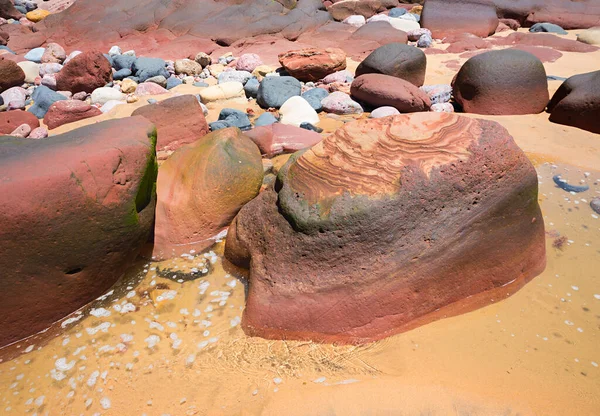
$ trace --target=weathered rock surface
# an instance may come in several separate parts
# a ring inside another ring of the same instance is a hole
[[[374,41],[382,44],[393,43],[401,43],[406,44],[408,41],[407,33],[401,30],[395,29],[392,25],[387,22],[373,22],[365,25],[355,31],[349,38],[353,40]]]
[[[117,281],[134,258],[140,246],[148,239],[153,222],[155,203],[154,189],[157,169],[155,157],[155,134],[153,126],[144,118],[136,117],[100,123],[42,140],[0,138],[0,190],[3,196],[0,200],[0,265],[4,271],[0,283],[0,347],[40,331],[104,293]]]
[[[27,124],[33,129],[34,129],[40,126],[39,120],[36,116],[29,112],[21,110],[11,110],[13,111],[0,112],[0,134],[9,134],[17,128],[23,124]]]
[[[158,135],[157,144],[157,150],[161,151],[165,150],[170,151],[176,150],[182,146],[199,140],[209,132],[208,126],[201,107],[195,96],[191,95],[185,95],[165,100],[155,104],[151,104],[137,109],[131,114],[142,116],[149,120],[156,126]]]
[[[17,10],[14,6],[13,1],[9,0],[0,0],[0,18],[8,19],[12,19],[19,20],[24,15]]]
[[[402,113],[407,113],[424,111],[428,111],[431,105],[431,101],[426,93],[411,83],[402,79],[387,75],[381,74],[367,74],[357,77],[353,82],[351,88],[351,95],[358,100],[368,104],[373,107],[390,106],[395,108]]]
[[[69,91],[73,93],[83,92],[92,93],[95,89],[103,87],[107,84],[112,81],[112,73],[111,64],[101,52],[97,51],[84,52],[76,56],[64,65],[62,69],[56,76],[57,90],[62,91]]]
[[[205,249],[214,243],[214,237],[224,230],[242,207],[257,195],[262,184],[263,170],[260,151],[256,145],[237,128],[226,128],[211,133],[200,140],[179,149],[161,166],[157,186],[158,195],[153,256],[160,259],[176,257],[193,249],[197,251]]]
[[[297,151],[311,147],[321,141],[323,137],[319,133],[294,126],[277,123],[265,126],[257,127],[244,133],[259,147],[262,154],[269,158],[285,153],[293,153]]]
[[[541,61],[533,55],[527,52],[514,49],[509,49],[482,53],[469,59],[458,72],[453,85],[453,92],[456,102],[462,106],[464,111],[469,113],[501,115],[537,114],[545,109],[549,99],[548,85],[545,70]]]
[[[378,73],[397,77],[408,81],[420,88],[424,83],[427,62],[425,54],[419,49],[415,47],[400,43],[391,43],[380,47],[375,50],[366,58],[360,63],[356,70],[356,76],[371,73]]]
[[[25,78],[25,74],[21,68],[14,62],[9,60],[0,60],[0,93],[12,87],[21,86],[24,82]]]
[[[598,27],[593,27],[583,31],[577,35],[577,40],[583,43],[591,45],[600,45],[600,26],[596,26]]]
[[[338,48],[330,48],[324,49],[310,48],[299,50],[289,51],[279,55],[279,61],[283,68],[293,77],[301,81],[317,81],[324,78],[328,75],[346,69],[346,53],[342,50]]]
[[[576,127],[596,133],[600,133],[600,71],[597,71],[588,73],[576,75],[569,78],[561,85],[552,98],[548,106],[548,110],[550,113],[550,121],[557,123]]]
[[[50,106],[44,117],[44,123],[51,130],[56,128],[62,125],[89,118],[102,115],[102,111],[98,108],[90,105],[83,101],[73,100],[64,100],[62,101],[57,101]]]
[[[422,26],[430,30],[434,38],[443,38],[450,35],[462,33],[469,33],[481,37],[486,37],[494,34],[498,26],[499,22],[494,5],[479,4],[468,0],[454,0],[450,6],[446,0],[427,0],[424,5],[423,12],[421,16],[422,22]]]
[[[452,305],[478,294],[510,285],[516,289],[542,271],[545,265],[544,223],[537,200],[538,184],[535,169],[504,128],[494,122],[441,113],[419,113],[351,122],[290,162],[280,171],[276,187],[269,188],[242,209],[230,227],[225,250],[226,257],[235,264],[250,268],[248,297],[242,323],[247,334],[275,339],[307,339],[331,342],[364,342],[379,339],[434,319],[437,309],[448,307],[444,312],[452,314]]]

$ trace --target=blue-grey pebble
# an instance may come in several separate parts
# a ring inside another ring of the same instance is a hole
[[[27,10],[25,6],[23,5],[14,5],[15,9],[17,9],[20,13],[25,14],[27,13]]]
[[[532,25],[529,31],[535,33],[543,32],[559,34],[564,35],[569,34],[563,28],[555,24],[549,23],[537,23],[533,25]]]
[[[31,11],[35,10],[39,7],[38,6],[36,3],[32,2],[26,2],[25,5],[25,7],[28,12]]]
[[[51,105],[55,102],[68,99],[63,95],[58,93],[43,85],[36,88],[32,95],[33,102],[35,103],[27,110],[34,115],[39,119],[42,119],[46,114]]]
[[[322,111],[322,106],[321,102],[324,98],[328,96],[329,94],[325,89],[321,88],[314,88],[309,90],[302,94],[302,98],[304,98],[311,106],[314,110],[318,112]]]
[[[302,122],[299,127],[303,129],[304,129],[317,132],[317,133],[321,133],[323,130],[323,129],[312,124],[307,122]]]
[[[230,108],[226,108],[221,110],[218,120],[227,123],[229,127],[237,127],[243,130],[249,130],[252,126],[247,114],[242,111]]]
[[[392,8],[389,12],[388,16],[394,18],[400,17],[401,16],[407,13],[407,10],[403,8],[397,7],[396,8]]]
[[[216,121],[208,124],[211,131],[214,131],[226,128],[231,127],[226,121]]]
[[[151,98],[146,101],[150,104],[155,104],[159,101],[155,100],[157,99]]]
[[[266,112],[262,114],[255,120],[255,126],[257,127],[270,125],[278,122],[278,119],[269,112]]]
[[[291,97],[301,95],[301,84],[299,80],[289,76],[270,76],[264,78],[260,84],[257,95],[257,101],[260,106],[264,108],[279,108]]]
[[[150,78],[163,75],[166,78],[170,77],[169,73],[166,69],[166,62],[162,59],[158,58],[154,58],[140,57],[135,60],[132,67],[132,72],[143,82]]]
[[[193,85],[193,86],[198,87],[207,87],[210,85],[204,82],[200,81],[199,82],[195,82]]]
[[[171,77],[167,79],[166,88],[167,89],[169,90],[183,83],[181,79],[171,76],[173,77]]]
[[[43,55],[45,51],[45,48],[39,47],[41,48],[35,48],[31,50],[26,54],[25,53],[24,58],[28,60],[33,62],[40,63]]]
[[[257,79],[253,77],[253,78],[249,79],[244,86],[245,93],[247,98],[256,98],[257,96],[260,83]]]
[[[131,70],[135,61],[136,61],[136,57],[132,56],[124,55],[116,55],[112,57],[112,64],[113,68],[118,71],[122,69],[127,69]]]
[[[132,75],[132,71],[129,69],[125,68],[120,70],[119,70],[113,74],[113,79],[118,80],[122,80]]]
[[[0,45],[0,50],[5,50],[11,53],[11,54],[15,54],[15,52],[7,46],[3,45]]]

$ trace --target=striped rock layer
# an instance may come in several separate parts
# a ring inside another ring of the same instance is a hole
[[[242,325],[249,334],[276,339],[306,339],[329,342],[361,343],[379,339],[441,317],[473,309],[516,290],[545,268],[544,226],[537,200],[538,184],[534,168],[506,130],[495,122],[471,119],[447,113],[416,113],[349,123],[303,154],[296,154],[280,172],[277,183],[243,208],[234,221],[229,231],[225,254],[235,265],[250,268],[248,297]]]

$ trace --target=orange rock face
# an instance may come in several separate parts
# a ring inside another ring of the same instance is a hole
[[[258,194],[263,178],[263,168],[259,148],[237,128],[227,128],[211,133],[195,143],[180,148],[160,167],[157,188],[158,199],[157,204],[154,248],[153,255],[160,259],[175,257],[192,250],[201,251],[214,243],[214,237],[225,229],[241,208]]]
[[[290,75],[302,81],[317,81],[328,75],[346,68],[346,53],[342,50],[338,48],[328,48],[324,49],[312,48],[301,49],[303,50],[290,51],[279,55],[279,62],[286,70]]]
[[[445,314],[457,313],[462,302],[500,289],[513,292],[545,268],[544,224],[537,200],[537,175],[532,165],[504,128],[497,123],[441,113],[416,113],[379,119],[361,120],[349,123],[301,155],[294,155],[286,166],[280,170],[276,186],[263,192],[241,210],[230,228],[225,253],[228,259],[239,266],[250,268],[249,289],[243,324],[247,333],[273,339],[309,339],[318,341],[358,343],[379,339],[434,319],[440,310]]]

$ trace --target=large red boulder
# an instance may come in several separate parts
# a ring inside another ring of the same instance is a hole
[[[389,43],[376,49],[359,64],[355,72],[357,76],[372,73],[376,73],[388,75],[400,78],[408,81],[419,87],[424,84],[427,62],[426,56],[419,48],[401,43]]]
[[[192,95],[184,95],[165,100],[157,103],[141,107],[134,111],[132,115],[139,115],[145,117],[153,123],[157,128],[158,134],[157,151],[173,151],[184,145],[192,143],[200,139],[209,132],[208,125],[204,116],[202,108],[196,97]]]
[[[149,237],[154,217],[157,166],[155,156],[155,128],[141,116],[96,124],[42,140],[34,140],[5,137],[0,138],[0,242],[0,266],[3,270],[0,283],[0,347],[42,330],[101,295],[117,281],[135,258],[139,248]]]
[[[96,89],[104,86],[112,81],[112,71],[111,64],[101,52],[97,51],[92,51],[88,52],[84,52],[76,56],[68,62],[56,76],[57,88],[58,91],[69,91],[73,93],[84,92],[91,93]]]
[[[30,126],[32,130],[40,126],[40,123],[37,117],[31,113],[27,111],[19,110],[12,110],[10,111],[0,112],[0,134],[9,134],[15,130],[15,129],[23,124],[26,124]]]
[[[431,105],[431,101],[426,93],[411,83],[402,79],[387,75],[379,74],[366,74],[358,77],[352,82],[351,89],[351,95],[358,100],[373,107],[390,106],[395,108],[402,113],[407,113],[425,111],[429,111]]]
[[[249,284],[242,324],[247,334],[275,339],[306,339],[330,342],[368,342],[405,330],[441,316],[457,313],[462,308],[454,306],[468,300],[471,307],[487,303],[517,289],[545,268],[545,240],[543,218],[537,201],[538,183],[535,169],[505,129],[495,122],[442,113],[416,113],[349,123],[301,155],[295,155],[279,172],[277,186],[269,188],[242,209],[230,227],[225,248],[225,256],[236,265],[249,268]]]
[[[226,128],[211,133],[202,139],[179,149],[161,165],[157,185],[158,200],[157,205],[153,257],[160,259],[177,257],[192,250],[201,251],[211,246],[215,241],[216,236],[226,229],[239,210],[258,194],[263,180],[263,166],[260,152],[256,145],[237,128]]]
[[[283,68],[292,76],[302,81],[317,81],[322,79],[328,75],[346,68],[346,53],[342,50],[338,48],[329,48],[325,49],[313,48],[304,49],[285,52],[279,55],[279,61]]]
[[[311,147],[321,141],[323,137],[319,133],[294,126],[279,123],[275,123],[271,125],[256,127],[244,133],[257,145],[262,154],[269,158],[284,153],[293,153],[297,151]]]
[[[0,59],[0,93],[12,87],[20,86],[24,83],[25,79],[25,74],[21,68],[13,61],[5,59]]]
[[[75,100],[60,100],[51,105],[44,117],[44,124],[50,129],[54,129],[62,125],[89,118],[101,115],[103,114],[99,108],[92,106],[83,101]]]
[[[552,98],[548,106],[548,110],[550,113],[550,121],[557,123],[576,127],[596,133],[600,134],[600,71],[597,71],[588,73],[576,75],[569,78],[561,85]]]
[[[548,85],[545,68],[540,60],[531,53],[515,49],[484,52],[469,59],[460,69],[453,83],[453,94],[456,101],[462,107],[465,112],[471,113],[497,115],[510,115],[533,114],[541,113],[545,109],[549,99]]]
[[[447,36],[462,33],[469,33],[481,37],[486,37],[495,33],[499,23],[496,13],[496,9],[494,5],[482,4],[468,0],[456,0],[449,2],[445,0],[427,0],[424,5],[421,17],[421,25],[431,31],[434,38],[443,38]]]

